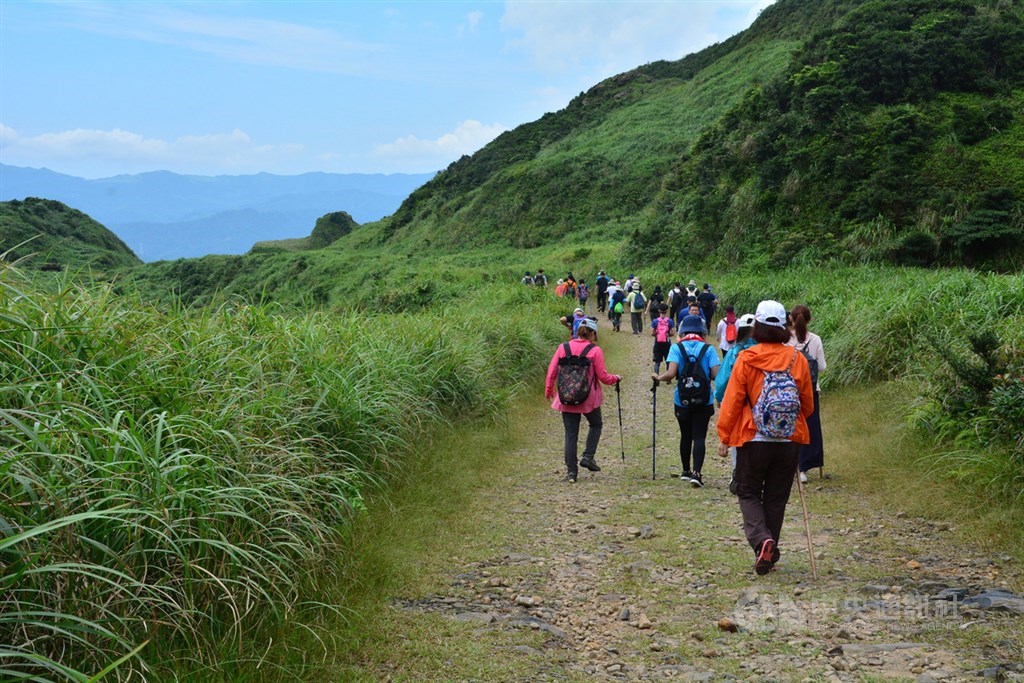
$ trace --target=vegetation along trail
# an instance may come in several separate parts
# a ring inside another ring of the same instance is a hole
[[[1024,606],[1019,537],[966,504],[967,498],[932,481],[923,489],[923,470],[911,464],[916,447],[886,408],[900,399],[877,387],[849,389],[823,397],[828,479],[813,472],[806,491],[819,579],[812,579],[798,493],[794,487],[781,542],[784,557],[774,572],[760,578],[752,572],[753,557],[742,536],[737,500],[728,492],[729,464],[713,455],[715,436],[712,427],[703,490],[679,481],[678,430],[671,408],[671,387],[661,386],[657,402],[658,479],[651,480],[652,404],[649,377],[650,337],[614,333],[602,318],[600,337],[612,372],[624,374],[622,398],[625,461],[621,460],[615,393],[606,390],[598,473],[583,472],[577,485],[564,482],[560,420],[536,395],[521,402],[506,424],[445,445],[460,471],[442,482],[429,466],[379,516],[375,510],[353,540],[366,569],[385,573],[364,589],[361,616],[348,621],[337,653],[315,669],[331,680],[458,681],[714,680],[949,681],[980,679],[1024,680]]]

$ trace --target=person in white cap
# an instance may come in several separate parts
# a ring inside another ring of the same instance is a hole
[[[571,339],[576,339],[579,326],[585,317],[585,312],[583,308],[577,306],[571,315],[564,316],[560,318],[560,322],[571,331]]]
[[[780,559],[779,543],[783,521],[797,466],[799,446],[810,441],[807,420],[814,408],[814,391],[807,359],[795,349],[786,345],[790,338],[785,307],[776,301],[766,300],[759,304],[755,313],[753,337],[757,344],[738,354],[725,390],[718,421],[719,455],[725,457],[730,446],[738,448],[735,477],[745,536],[755,554],[754,572],[760,575],[767,574]]]

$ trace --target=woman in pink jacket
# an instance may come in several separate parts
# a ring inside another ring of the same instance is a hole
[[[561,412],[564,426],[564,456],[567,469],[567,481],[574,483],[578,476],[578,465],[597,473],[601,469],[594,460],[602,429],[601,405],[604,399],[601,384],[616,385],[622,377],[607,372],[602,350],[596,345],[597,321],[588,317],[578,327],[578,338],[559,346],[550,362],[546,378],[545,397],[552,400],[552,408]],[[558,381],[560,361],[567,356],[585,357],[589,362],[583,382],[589,387],[589,392],[585,389],[586,396],[581,401],[578,390],[572,397],[562,395]],[[578,442],[581,417],[586,417],[588,424],[588,432],[582,459],[577,463]]]

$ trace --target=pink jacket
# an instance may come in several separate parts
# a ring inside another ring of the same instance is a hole
[[[556,385],[558,365],[558,360],[565,355],[564,346],[560,344],[557,349],[549,365],[546,378],[545,391],[545,397],[552,400],[552,408],[561,412],[582,413],[588,413],[601,406],[603,402],[603,394],[601,384],[613,385],[618,381],[618,377],[607,372],[602,350],[596,345],[589,353],[587,357],[592,360],[592,371],[601,382],[594,382],[588,398],[580,405],[563,405],[558,398]],[[580,339],[574,339],[569,342],[572,355],[580,355],[590,342]]]

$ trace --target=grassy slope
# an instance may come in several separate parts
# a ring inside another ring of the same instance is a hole
[[[0,251],[6,251],[8,261],[31,256],[27,269],[35,269],[45,264],[59,265],[63,269],[77,270],[83,267],[104,270],[136,266],[142,263],[116,235],[84,214],[56,201],[29,197],[23,201],[0,202]]]

